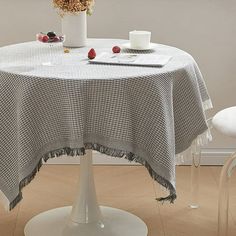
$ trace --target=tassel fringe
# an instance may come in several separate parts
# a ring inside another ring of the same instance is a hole
[[[213,108],[213,105],[211,99],[209,99],[207,100],[202,103],[204,111],[208,110]]]
[[[147,168],[149,173],[151,177],[161,185],[167,189],[170,193],[168,197],[156,199],[161,202],[168,201],[172,204],[176,198],[176,192],[172,184],[161,176],[156,173],[152,168],[144,159],[137,155],[133,153],[116,149],[111,148],[95,143],[96,144],[90,143],[85,143],[85,147],[79,148],[71,148],[67,147],[49,152],[42,157],[37,165],[30,175],[29,175],[22,180],[19,185],[19,193],[17,197],[11,202],[10,201],[9,210],[12,210],[22,199],[22,194],[21,189],[32,181],[37,173],[40,169],[44,161],[46,162],[48,159],[63,156],[61,155],[76,156],[81,156],[86,154],[85,150],[90,149],[98,151],[101,153],[114,157],[124,158],[131,162],[132,161],[137,162],[143,165]]]
[[[194,140],[189,148],[183,152],[176,155],[175,162],[176,160],[176,165],[180,165],[184,163],[192,158],[192,154],[195,154],[200,152],[200,148],[205,145],[212,141],[211,128],[211,124],[208,124],[208,129],[203,133],[197,136],[198,137]],[[203,109],[205,111],[210,109],[213,108],[212,101],[209,99],[202,103]]]

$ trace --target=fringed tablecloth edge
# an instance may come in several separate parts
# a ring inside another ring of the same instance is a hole
[[[213,108],[213,105],[211,99],[207,99],[206,101],[202,102],[203,110],[205,111]]]
[[[208,123],[208,129],[206,130],[195,138],[189,147],[180,153],[176,154],[175,158],[176,164],[176,165],[180,165],[184,163],[188,160],[189,160],[189,156],[191,158],[193,153],[194,155],[202,146],[206,145],[210,142],[212,141],[211,128]],[[204,112],[208,110],[213,108],[213,105],[211,99],[205,100],[207,101],[202,102],[202,105]],[[190,153],[191,155],[189,155]]]
[[[151,177],[161,185],[167,189],[165,190],[169,190],[169,195],[166,197],[162,197],[155,200],[162,201],[160,202],[168,201],[172,204],[176,198],[176,191],[173,185],[166,179],[155,172],[152,168],[149,163],[141,157],[131,152],[119,150],[120,149],[111,148],[101,145],[97,143],[87,143],[81,148],[71,148],[67,147],[51,151],[41,157],[37,165],[30,174],[20,181],[19,188],[19,193],[14,200],[9,203],[9,201],[4,194],[5,204],[5,208],[9,208],[9,211],[13,209],[22,199],[22,189],[32,181],[37,173],[40,169],[44,160],[46,163],[49,158],[59,157],[63,155],[74,156],[82,156],[86,154],[85,150],[90,149],[98,151],[109,156],[115,157],[124,158],[131,162],[132,161],[137,162],[141,164],[146,167]]]

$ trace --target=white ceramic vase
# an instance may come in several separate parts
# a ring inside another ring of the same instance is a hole
[[[62,18],[62,32],[66,37],[65,41],[63,44],[64,46],[69,47],[82,47],[86,46],[87,38],[87,16],[86,11],[82,11],[77,14],[65,14]]]

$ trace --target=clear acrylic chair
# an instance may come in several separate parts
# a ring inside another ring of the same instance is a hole
[[[226,162],[223,167],[221,171],[219,188],[218,209],[218,236],[227,236],[228,232],[228,221],[229,199],[229,186],[230,178],[232,174],[233,170],[236,166],[236,151]],[[214,128],[215,128],[223,134],[230,137],[236,138],[236,106],[232,107],[230,107],[223,110],[219,112],[213,117],[212,122]]]

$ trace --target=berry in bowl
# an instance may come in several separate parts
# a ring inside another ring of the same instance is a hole
[[[62,43],[65,41],[65,35],[57,35],[55,32],[51,31],[47,33],[40,33],[36,34],[36,40],[47,45],[47,51],[45,52],[45,56],[47,61],[43,62],[42,61],[42,65],[48,66],[52,66],[56,64],[55,61],[59,61],[57,59],[57,54],[62,51],[61,48],[58,52],[57,48],[53,49],[53,47],[55,44]]]
[[[65,38],[65,36],[63,35],[57,35],[55,32],[51,31],[47,33],[42,33],[42,32],[37,34],[36,37],[36,38],[39,42],[46,43],[57,43],[64,42]]]

